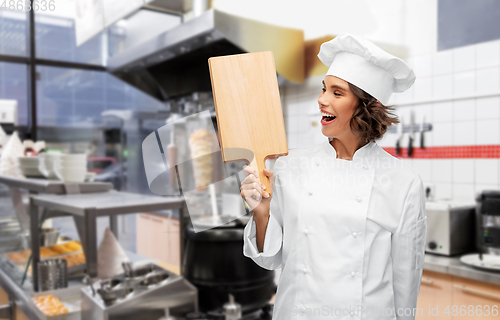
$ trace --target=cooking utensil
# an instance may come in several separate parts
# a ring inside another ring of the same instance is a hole
[[[42,228],[40,231],[40,246],[43,247],[51,246],[56,244],[60,233],[60,229],[56,228]]]
[[[251,166],[257,169],[260,181],[266,186],[266,192],[270,191],[269,178],[263,173],[266,158],[273,156],[283,156],[288,154],[288,149],[275,66],[272,51],[214,57],[209,59],[209,65],[221,147],[224,162],[246,161]]]
[[[133,291],[133,288],[126,286],[120,287],[116,287],[122,282],[118,279],[108,279],[106,280],[101,280],[100,282],[101,288],[97,291],[98,293],[106,304],[110,304],[117,300],[117,299],[126,297],[126,296]]]
[[[423,149],[425,148],[424,135],[424,129],[423,129],[425,121],[425,113],[422,117],[422,120],[420,124],[420,148]]]
[[[140,282],[141,287],[142,286],[146,286],[155,285],[169,278],[169,274],[165,272],[159,272],[161,273],[150,274],[145,277],[145,279]]]
[[[414,126],[415,122],[414,117],[414,110],[411,110],[410,113],[410,120],[409,137],[408,152],[408,156],[411,157],[413,153],[413,149],[414,133]]]
[[[50,259],[48,260],[40,261],[38,265],[38,270],[39,274],[38,283],[40,291],[55,290],[53,289],[67,288],[68,284],[67,269],[67,261],[64,259]]]
[[[142,277],[154,271],[154,269],[153,265],[145,265],[147,266],[138,267],[133,269],[132,271],[133,277]]]
[[[94,286],[93,287],[93,282],[89,275],[86,275],[83,280],[83,283],[89,286],[91,289],[93,296],[95,296],[96,292]]]
[[[400,116],[400,123],[397,128],[397,134],[396,147],[395,151],[397,155],[400,155],[400,144],[402,139],[403,133],[403,127],[404,125],[403,116]]]
[[[133,277],[133,271],[132,267],[131,262],[127,261],[126,262],[122,262],[122,266],[124,270],[124,273],[127,278],[129,278]]]

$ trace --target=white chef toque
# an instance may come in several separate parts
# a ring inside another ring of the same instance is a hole
[[[393,92],[403,92],[412,86],[415,81],[415,74],[408,64],[403,60],[388,53],[366,39],[346,33],[337,36],[336,38],[322,44],[318,56],[322,63],[329,67],[329,69],[326,75],[332,75],[342,79],[364,90],[378,100],[384,105],[387,105]]]

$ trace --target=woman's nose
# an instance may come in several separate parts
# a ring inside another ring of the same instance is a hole
[[[324,100],[320,97],[319,97],[317,101],[320,108],[327,106],[327,105]]]

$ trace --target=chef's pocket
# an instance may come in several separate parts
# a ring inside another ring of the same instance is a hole
[[[427,218],[425,216],[424,218],[416,221],[416,225],[414,245],[415,245],[414,249],[415,255],[415,269],[420,269],[423,267],[425,254],[426,227]]]

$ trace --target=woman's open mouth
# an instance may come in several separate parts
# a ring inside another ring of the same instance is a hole
[[[321,122],[322,125],[329,125],[329,124],[333,123],[336,118],[334,115],[323,112],[321,112],[322,117]]]

